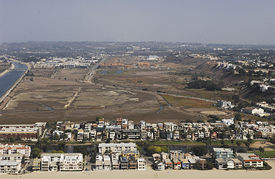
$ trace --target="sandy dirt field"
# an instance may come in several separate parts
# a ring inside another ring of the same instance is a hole
[[[149,169],[145,171],[101,171],[79,172],[36,172],[19,176],[11,175],[4,174],[0,175],[1,179],[38,179],[36,178],[45,179],[73,179],[77,178],[88,179],[93,178],[108,179],[112,178],[113,179],[149,179],[156,178],[165,179],[169,178],[178,179],[187,178],[198,179],[202,178],[207,179],[221,179],[219,178],[228,179],[233,179],[231,178],[240,179],[238,178],[245,179],[257,179],[261,178],[266,179],[274,179],[275,173],[275,161],[269,162],[273,169],[266,171],[257,171],[235,170],[228,171],[222,170],[215,170],[205,171],[191,170],[185,171],[181,170],[177,171],[174,170],[156,171]]]
[[[118,117],[124,117],[136,121],[143,120],[153,122],[193,120],[206,120],[209,112],[200,113],[204,111],[211,111],[217,115],[226,115],[221,111],[216,111],[212,103],[193,99],[168,96],[165,98],[158,93],[174,94],[192,96],[197,96],[211,99],[213,94],[208,92],[184,90],[184,83],[190,76],[183,76],[175,75],[173,70],[184,67],[182,65],[164,64],[167,68],[162,70],[146,69],[126,68],[120,68],[124,64],[133,64],[129,66],[135,66],[133,61],[117,59],[119,67],[103,67],[98,70],[94,78],[92,83],[85,83],[83,80],[87,74],[88,69],[31,69],[31,75],[25,77],[15,90],[10,94],[0,106],[1,111],[0,114],[0,123],[31,123],[40,121],[53,122],[62,120],[79,121],[88,121],[95,120],[97,116],[101,116],[108,120],[113,120]],[[110,64],[115,64],[115,61],[111,61]]]

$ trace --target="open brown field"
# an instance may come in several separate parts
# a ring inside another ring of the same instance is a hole
[[[219,115],[231,115],[220,111],[221,114],[213,107],[213,103],[207,101],[181,97],[163,96],[161,92],[168,94],[173,94],[189,96],[194,96],[209,99],[216,95],[224,96],[231,95],[226,93],[221,92],[221,94],[206,92],[202,90],[188,90],[184,89],[186,81],[190,79],[190,75],[179,76],[174,73],[178,70],[186,70],[184,65],[174,64],[162,64],[161,69],[149,68],[138,68],[133,64],[134,68],[123,68],[119,67],[111,68],[102,66],[97,72],[92,83],[82,82],[89,69],[31,69],[33,76],[26,76],[18,86],[0,106],[2,110],[0,118],[0,123],[32,123],[38,121],[58,121],[62,120],[81,121],[86,121],[95,120],[96,117],[102,116],[109,120],[119,117],[125,117],[135,121],[145,120],[153,122],[168,121],[197,120],[206,120],[209,113],[216,113]],[[123,60],[118,63],[123,63]]]

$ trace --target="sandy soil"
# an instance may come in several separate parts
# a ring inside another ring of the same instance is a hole
[[[3,174],[4,175],[0,175],[1,179],[15,179],[19,178],[26,179],[38,179],[36,178],[45,179],[72,179],[79,178],[86,179],[90,178],[111,179],[109,178],[116,179],[140,179],[140,178],[144,179],[161,178],[161,179],[168,178],[178,179],[187,178],[198,179],[202,178],[207,179],[219,179],[221,178],[226,179],[230,179],[234,178],[239,179],[239,178],[246,179],[257,179],[261,178],[268,179],[274,178],[275,174],[275,161],[269,163],[273,168],[272,170],[264,171],[253,171],[239,170],[233,171],[217,170],[205,171],[191,170],[185,171],[181,170],[177,171],[174,170],[156,171],[149,169],[145,171],[101,171],[79,172],[36,172],[19,176]]]
[[[186,76],[173,75],[173,71],[177,68],[183,68],[184,65],[177,65],[169,64],[170,69],[161,71],[153,70],[130,69],[110,68],[100,68],[98,72],[95,76],[93,84],[82,82],[88,69],[32,69],[33,76],[26,76],[19,85],[5,100],[0,106],[2,110],[2,116],[0,116],[0,123],[31,123],[39,121],[43,121],[52,122],[61,120],[82,121],[88,121],[95,120],[97,116],[102,116],[108,120],[112,120],[118,117],[124,117],[136,121],[143,120],[153,122],[192,120],[205,120],[208,114],[199,113],[202,111],[213,111],[215,108],[210,104],[206,104],[189,99],[180,101],[179,105],[169,106],[165,100],[156,92],[163,91],[176,94],[189,95],[184,89],[183,81],[185,81]],[[128,58],[124,60],[119,58],[118,62],[126,63],[137,63],[133,59],[129,62]]]

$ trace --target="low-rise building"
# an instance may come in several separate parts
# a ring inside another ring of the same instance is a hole
[[[230,101],[218,100],[216,106],[222,108],[226,109],[230,109],[234,107],[234,105],[232,105],[232,103]]]
[[[237,156],[243,164],[243,167],[248,168],[258,168],[263,167],[263,160],[258,156],[253,153],[237,153]]]
[[[242,162],[237,158],[235,158],[231,160],[234,162],[234,167],[235,169],[239,169],[243,168]]]
[[[155,161],[154,163],[154,167],[155,169],[160,171],[165,170],[165,163],[164,163],[160,161]]]
[[[110,156],[106,155],[104,155],[103,158],[103,166],[104,170],[111,170],[112,169],[111,160]]]
[[[129,165],[129,162],[127,158],[125,157],[120,157],[120,169],[125,170],[127,170]]]
[[[262,117],[266,114],[265,113],[263,109],[261,108],[247,107],[245,108],[243,108],[242,111],[243,112],[250,114],[255,115]]]
[[[181,164],[182,162],[182,169],[190,169],[189,161],[186,159],[182,159]]]

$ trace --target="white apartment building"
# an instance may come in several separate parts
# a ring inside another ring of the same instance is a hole
[[[0,173],[5,173],[14,174],[19,173],[19,172],[21,169],[21,162],[12,161],[6,160],[2,160],[4,161],[0,161]]]
[[[105,152],[120,153],[121,153],[125,151],[137,151],[137,147],[135,143],[100,143],[98,147],[99,149],[99,153],[104,154]]]
[[[40,122],[33,124],[10,124],[0,125],[0,138],[5,138],[18,137],[22,140],[24,140],[37,141],[39,136],[42,135],[43,130],[46,125],[46,123]]]
[[[41,154],[41,170],[44,171],[82,171],[83,169],[83,155],[80,153],[45,153]]]
[[[263,167],[263,160],[258,156],[253,153],[237,153],[237,157],[242,161],[244,167],[249,168],[256,168]]]
[[[146,162],[144,158],[138,158],[137,160],[138,166],[138,170],[146,170]]]
[[[31,153],[31,147],[27,145],[17,144],[0,144],[0,154],[16,154],[16,153],[24,155],[27,158],[29,158]]]
[[[0,161],[9,161],[20,162],[21,163],[24,156],[25,155],[19,154],[15,153],[17,154],[0,154]]]

